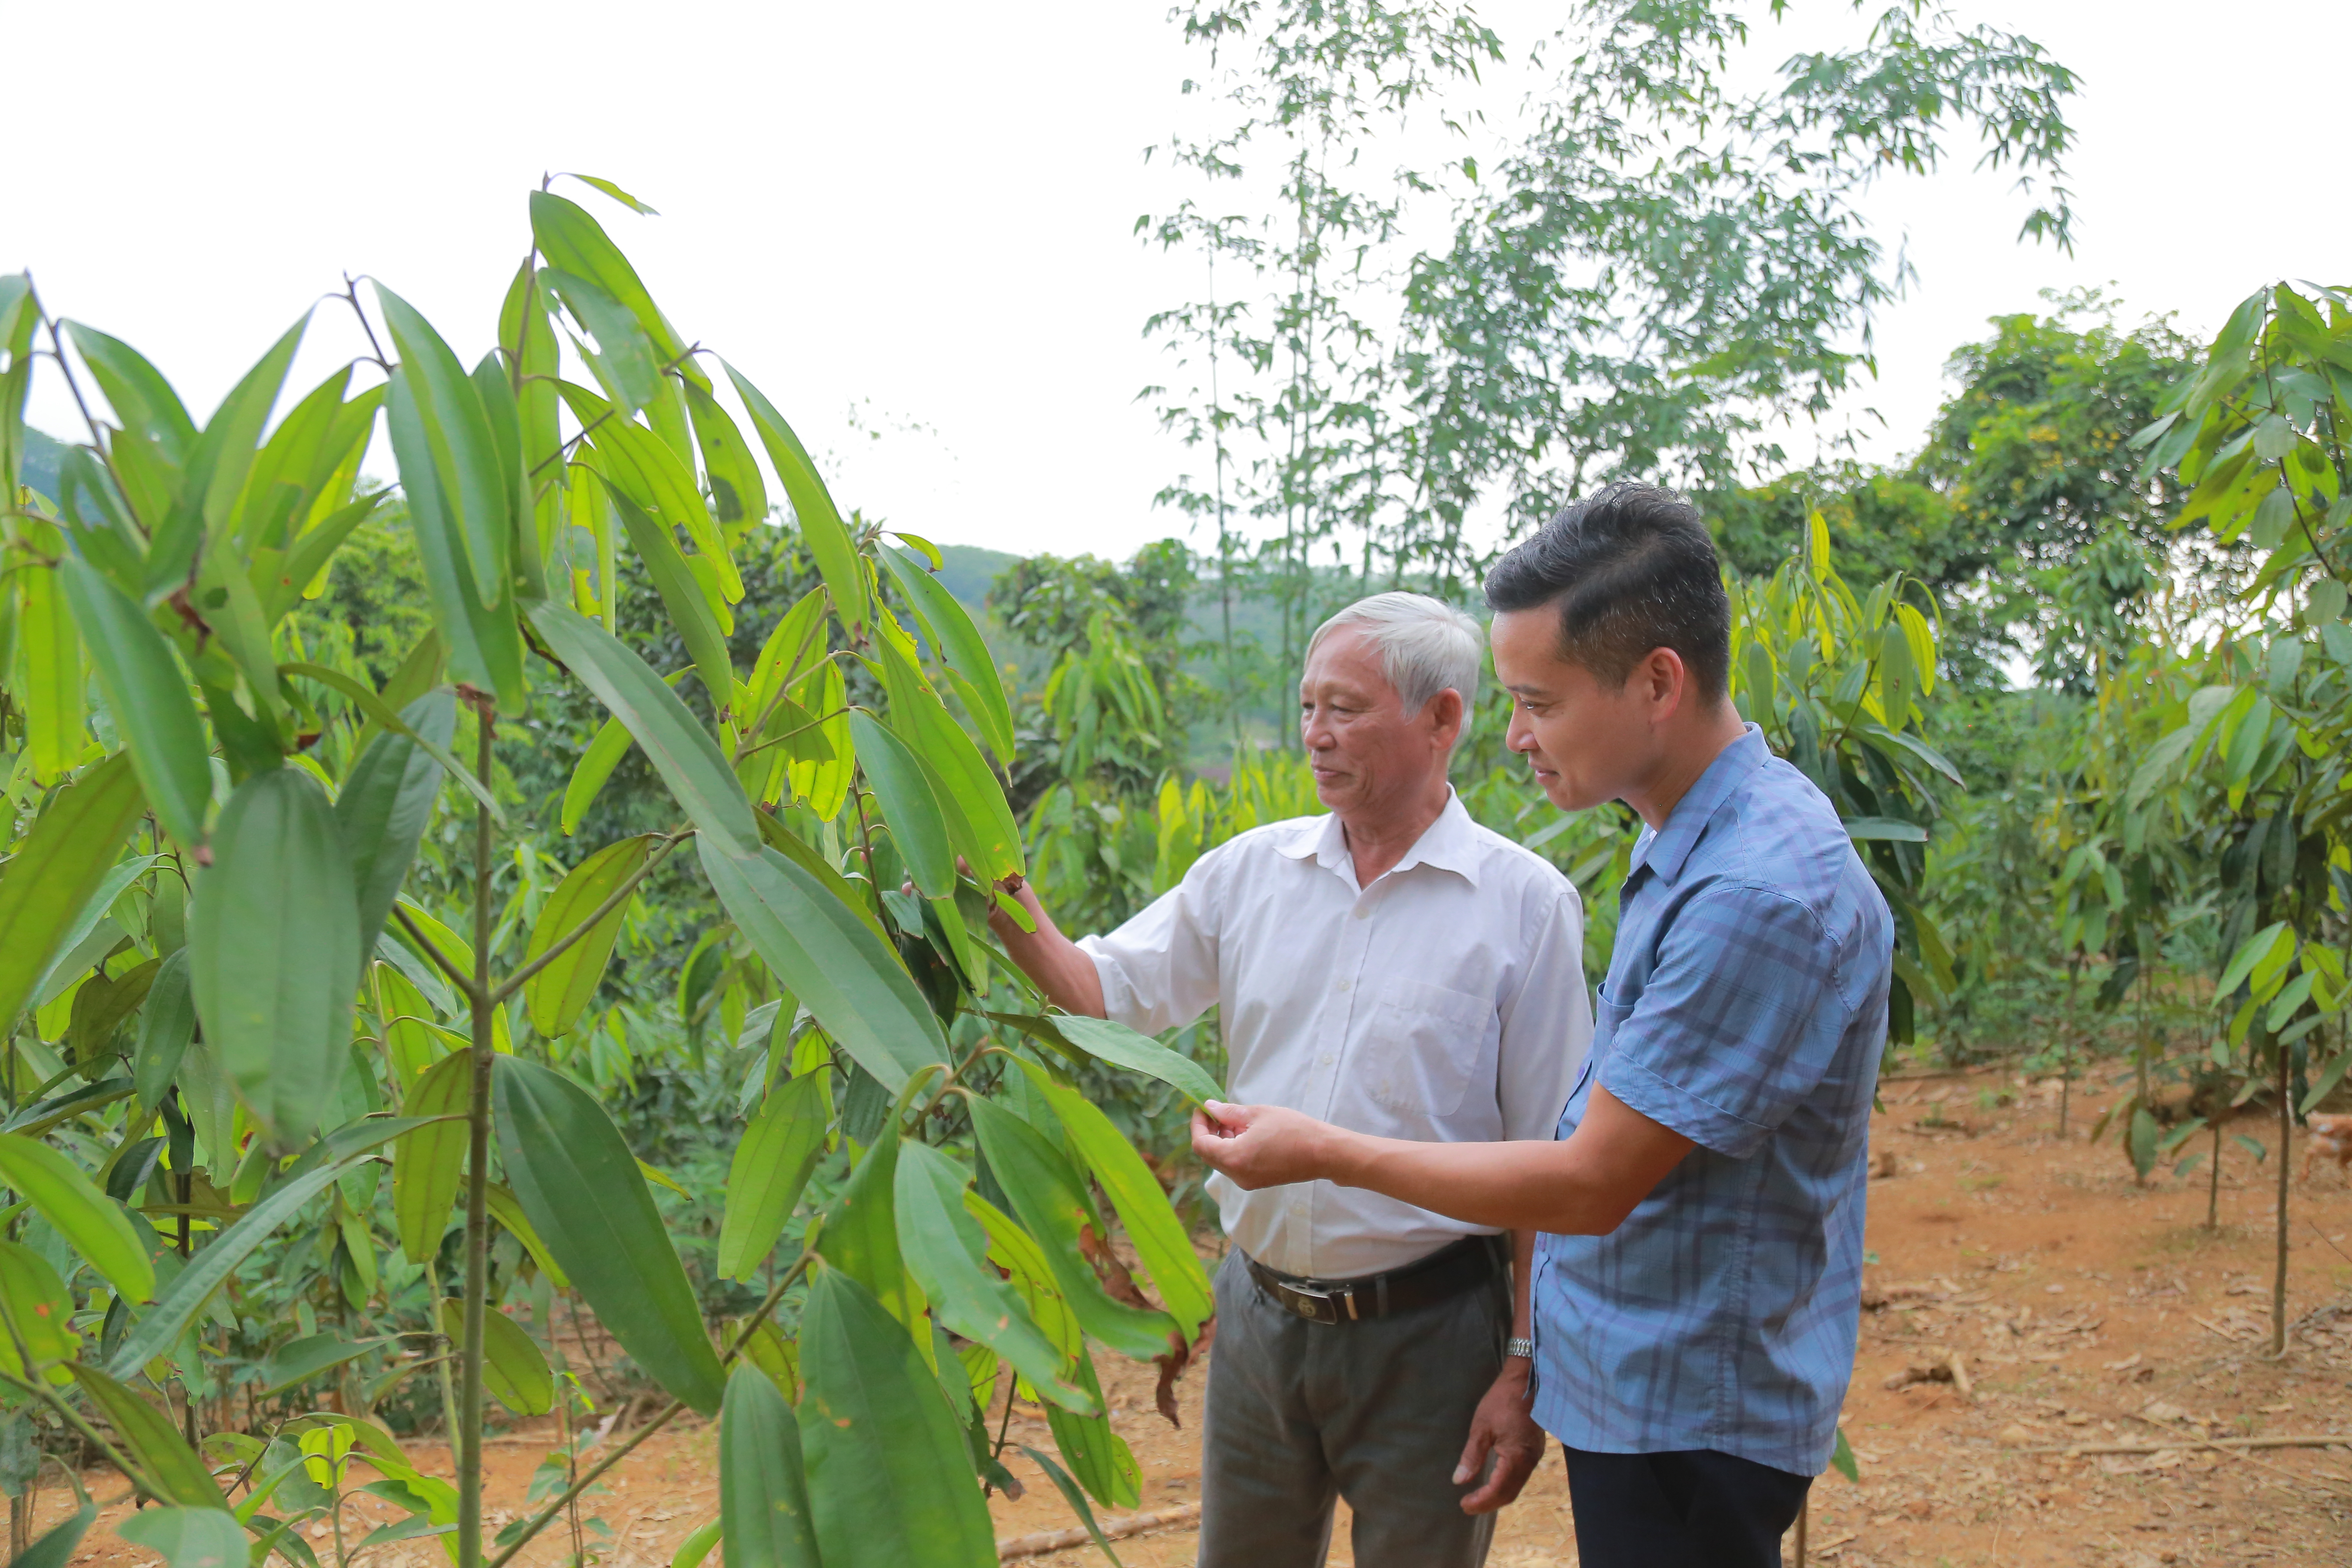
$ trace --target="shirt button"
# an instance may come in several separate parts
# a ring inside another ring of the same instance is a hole
[[[1332,1064],[1335,1058],[1332,1053],[1326,1052],[1321,1054],[1318,1057],[1318,1065],[1324,1066],[1328,1066]]]
[[[1353,911],[1353,918],[1359,921],[1368,920],[1370,912],[1369,905],[1360,903]]]
[[[1352,983],[1345,978],[1336,982],[1335,989],[1338,993],[1345,994],[1350,991],[1352,987]]]

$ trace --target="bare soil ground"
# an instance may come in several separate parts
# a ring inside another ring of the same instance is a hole
[[[2136,1184],[2114,1141],[2090,1147],[2081,1134],[2095,1107],[2076,1100],[2073,1136],[2055,1138],[2055,1090],[1986,1074],[1889,1084],[1874,1134],[1870,1216],[1870,1300],[1844,1421],[1861,1468],[1858,1484],[1832,1472],[1813,1489],[1809,1558],[1842,1568],[2250,1563],[2352,1565],[2352,1188],[2329,1167],[2294,1185],[2286,1358],[2268,1360],[2274,1172],[2226,1141],[2218,1231],[2205,1231],[2206,1171]],[[593,1508],[613,1531],[603,1557],[614,1568],[653,1568],[717,1509],[714,1433],[701,1427],[653,1436]],[[1187,1376],[1181,1431],[1153,1413],[1151,1370],[1103,1358],[1106,1393],[1142,1468],[1144,1512],[1198,1500],[1201,1372]],[[1564,1476],[1555,1452],[1499,1523],[1493,1562],[1504,1568],[1563,1568],[1577,1562]],[[1001,1538],[1066,1527],[1076,1521],[1051,1484],[1014,1453],[1026,1496],[992,1502]],[[493,1519],[517,1512],[542,1442],[506,1439],[493,1447]],[[1172,1568],[1193,1562],[1196,1536],[1172,1528],[1116,1543],[1129,1568]],[[2340,1434],[2328,1448],[2214,1449],[2212,1437]],[[149,1561],[100,1525],[74,1561],[90,1564]],[[438,1548],[412,1542],[373,1552],[371,1568],[436,1568]],[[1050,1447],[1041,1412],[1013,1411],[1015,1441]],[[570,1548],[551,1536],[523,1555],[531,1568],[552,1568]],[[40,1501],[44,1527],[72,1507],[53,1484]],[[2147,1455],[2040,1451],[2130,1444],[2158,1446]],[[1099,1561],[1089,1546],[1033,1559],[1043,1565]],[[1344,1505],[1329,1560],[1352,1564]],[[92,1471],[85,1481],[102,1499],[121,1490],[120,1477]],[[444,1449],[416,1446],[424,1468],[449,1474]],[[2270,1142],[2273,1127],[2252,1117],[2239,1128]],[[1941,1369],[1943,1378],[1906,1383],[1914,1369]],[[1969,1387],[1948,1379],[1956,1358]]]

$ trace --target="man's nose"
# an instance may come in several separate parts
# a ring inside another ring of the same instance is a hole
[[[1531,727],[1527,721],[1525,714],[1515,708],[1507,725],[1506,743],[1507,749],[1515,752],[1524,753],[1532,750],[1535,743]]]

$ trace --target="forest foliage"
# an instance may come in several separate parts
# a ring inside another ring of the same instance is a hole
[[[2279,1342],[2294,1122],[2347,1090],[2352,736],[2351,299],[2308,284],[2263,287],[2204,342],[2097,294],[2053,298],[1955,351],[1951,395],[1906,461],[1790,466],[1782,443],[1873,372],[1865,329],[1904,280],[1861,204],[1870,179],[1932,175],[1968,147],[2032,181],[2025,236],[2065,242],[2068,72],[2032,43],[1908,2],[1864,17],[1851,48],[1789,58],[1765,90],[1729,88],[1759,37],[1720,8],[1584,6],[1530,58],[1552,76],[1504,156],[1382,168],[1391,129],[1447,105],[1513,47],[1457,5],[1202,5],[1179,14],[1223,125],[1161,149],[1198,188],[1140,233],[1200,258],[1204,293],[1153,318],[1175,372],[1150,404],[1199,459],[1161,497],[1192,531],[1118,563],[1033,556],[959,598],[930,541],[843,506],[779,405],[666,317],[610,231],[643,204],[585,175],[529,196],[529,247],[486,344],[458,349],[383,283],[332,299],[370,348],[309,390],[286,385],[306,314],[199,425],[160,368],[92,324],[52,319],[28,277],[0,279],[0,1482],[22,1552],[47,1457],[103,1456],[152,1505],[124,1533],[171,1560],[319,1561],[307,1528],[362,1489],[403,1516],[335,1557],[425,1537],[477,1568],[552,1530],[582,1568],[603,1553],[598,1478],[682,1412],[719,1421],[722,1506],[686,1551],[754,1563],[982,1563],[1015,1395],[1044,1410],[1053,1478],[1080,1512],[1136,1500],[1136,1464],[1104,1416],[1099,1350],[1181,1368],[1210,1310],[1183,1117],[1223,1076],[1215,1017],[1160,1040],[1050,1012],[992,948],[985,920],[1003,878],[1031,876],[1071,930],[1124,920],[1235,832],[1321,809],[1288,733],[1288,691],[1313,625],[1359,594],[1409,585],[1475,605],[1484,506],[1522,532],[1566,497],[1629,475],[1685,486],[1717,529],[1734,609],[1734,700],[1832,800],[1898,920],[1891,1065],[2003,1062],[2055,1079],[2137,1180],[2218,1180],[2223,1160],[2268,1162],[2280,1188]],[[1553,858],[1583,893],[1597,973],[1636,826],[1628,811],[1552,812],[1501,743],[1507,697],[1483,690],[1453,777],[1475,818]],[[546,1416],[553,1426],[526,1517],[486,1536],[480,1443],[490,1422]],[[60,446],[22,421],[34,375],[67,381],[88,422]],[[418,1471],[394,1439],[436,1429],[456,1440],[455,1482]],[[95,1513],[84,1508],[40,1545],[61,1561]]]

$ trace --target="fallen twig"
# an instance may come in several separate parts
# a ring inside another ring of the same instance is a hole
[[[1003,1563],[1088,1544],[1092,1538],[1087,1531],[1080,1526],[1000,1540],[997,1543],[998,1560]],[[1197,1522],[1202,1508],[1196,1501],[1153,1512],[1100,1521],[1100,1531],[1105,1539],[1121,1539],[1156,1529]]]
[[[2166,1442],[2133,1444],[2081,1444],[2022,1447],[2008,1451],[2021,1454],[2105,1455],[2147,1455],[2202,1447],[2244,1449],[2342,1447],[2352,1449],[2352,1434],[2231,1438],[2200,1438],[2185,1436]]]

